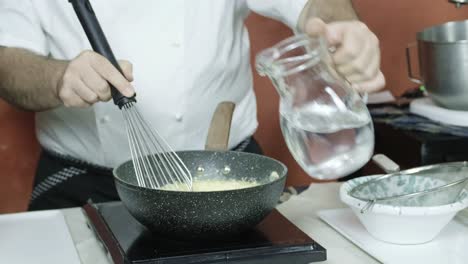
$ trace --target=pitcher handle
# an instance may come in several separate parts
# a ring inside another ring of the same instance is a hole
[[[368,102],[368,96],[369,98],[368,92],[362,92],[364,93],[359,93],[360,96],[362,101],[363,101],[364,104],[367,104]]]
[[[423,83],[423,82],[420,76],[419,78],[415,76],[414,75],[412,70],[411,57],[411,48],[416,47],[417,42],[414,42],[410,44],[406,47],[406,56],[407,66],[408,76],[410,80],[418,84],[422,85]]]
[[[368,100],[368,92],[357,92],[357,94],[363,102],[365,104],[367,104]],[[349,87],[353,87],[353,84],[344,76],[341,73],[337,72],[338,75],[346,82]]]

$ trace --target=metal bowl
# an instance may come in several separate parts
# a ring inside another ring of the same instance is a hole
[[[419,60],[420,69],[422,80],[412,79],[419,83],[424,83],[427,90],[434,102],[445,108],[464,111],[468,110],[468,42],[468,20],[450,22],[427,28],[422,31],[417,33]]]
[[[285,165],[273,159],[256,154],[228,151],[183,151],[177,153],[184,162],[196,179],[244,179],[256,181],[260,184],[249,188],[222,191],[200,192],[185,192],[151,189],[137,186],[132,161],[127,161],[114,169],[115,182],[119,196],[131,215],[150,230],[165,236],[176,239],[187,239],[218,238],[235,235],[254,227],[270,213],[276,205],[284,188],[286,179],[287,169]]]

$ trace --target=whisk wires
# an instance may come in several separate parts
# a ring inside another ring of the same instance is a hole
[[[124,105],[122,108],[123,115],[126,122],[127,135],[136,177],[138,185],[143,187],[157,189],[169,184],[173,184],[177,189],[186,188],[192,191],[192,175],[182,160],[174,151],[163,137],[144,120],[144,118],[138,110],[135,103],[131,102]]]

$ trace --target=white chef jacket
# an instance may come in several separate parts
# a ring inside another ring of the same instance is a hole
[[[188,150],[203,149],[211,117],[218,103],[227,100],[235,102],[237,106],[234,114],[229,143],[231,148],[254,133],[257,127],[255,96],[252,87],[252,75],[250,61],[249,37],[244,21],[250,10],[281,21],[292,28],[296,26],[300,13],[308,0],[91,0],[91,3],[116,57],[129,60],[134,66],[134,86],[136,90],[138,107],[148,121],[175,150]],[[106,167],[113,167],[130,158],[124,120],[119,109],[111,102],[100,102],[87,109],[61,107],[36,114],[36,127],[38,140],[43,147],[59,153]],[[70,60],[91,47],[68,0],[0,0],[0,45],[24,48],[42,55],[49,55],[54,58]]]

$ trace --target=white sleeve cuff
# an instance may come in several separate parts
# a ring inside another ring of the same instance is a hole
[[[296,30],[298,22],[300,15],[306,4],[308,0],[247,0],[247,4],[251,10],[264,16],[279,20],[285,24],[292,29]]]

